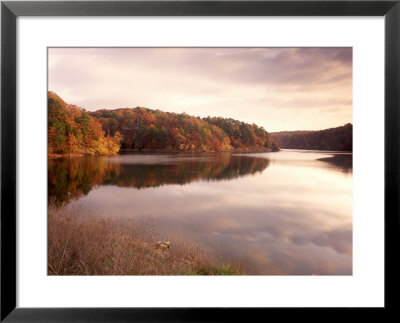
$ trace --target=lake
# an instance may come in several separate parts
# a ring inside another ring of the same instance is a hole
[[[127,219],[137,219],[148,222],[161,240],[172,240],[177,238],[192,242],[211,250],[224,260],[242,263],[247,274],[264,275],[352,275],[352,153],[294,150],[283,150],[275,153],[236,154],[227,153],[207,154],[123,154],[111,157],[86,157],[66,159],[50,159],[48,167],[48,197],[57,203],[94,211],[101,215],[111,215],[123,221]]]

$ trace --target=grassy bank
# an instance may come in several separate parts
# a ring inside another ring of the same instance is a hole
[[[119,224],[111,218],[83,215],[82,211],[50,206],[48,210],[48,275],[55,275],[238,275],[243,273],[238,265],[224,264],[218,261],[199,247],[183,241],[171,241],[171,248],[164,250],[158,249],[155,242],[143,235],[143,229],[134,224]]]

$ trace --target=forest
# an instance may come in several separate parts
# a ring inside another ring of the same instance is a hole
[[[73,105],[68,104],[53,92],[48,92],[48,155],[63,155],[67,154],[86,155],[105,155],[114,154],[118,152],[120,148],[120,137],[119,133],[115,133],[112,137],[105,134],[100,123],[94,118],[89,115],[85,110]]]
[[[203,118],[191,116],[185,113],[173,113],[139,107],[110,110],[100,110],[89,113],[101,123],[105,132],[111,136],[119,132],[122,136],[121,149],[129,149],[141,151],[166,151],[217,152],[238,150],[245,151],[266,151],[279,150],[278,146],[264,129],[253,124],[249,124],[232,119],[218,118]]]
[[[278,141],[278,145],[282,148],[291,149],[304,149],[319,150],[342,151],[352,151],[352,132],[353,128],[352,124],[349,123],[339,127],[316,131],[287,131],[271,133],[271,135]]]
[[[277,143],[264,128],[229,118],[203,118],[191,116],[185,113],[174,113],[140,107],[111,110],[100,110],[93,112],[89,112],[74,105],[67,104],[55,92],[48,92],[48,140],[49,154],[111,155],[116,153],[120,150],[182,152],[213,152],[236,151],[278,151],[279,147]]]

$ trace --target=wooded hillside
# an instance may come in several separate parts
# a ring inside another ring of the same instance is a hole
[[[216,126],[220,128],[229,136],[232,146],[236,149],[241,149],[250,147],[250,150],[253,146],[256,150],[260,147],[264,147],[269,150],[274,151],[278,151],[279,147],[277,143],[263,127],[259,127],[255,124],[250,124],[229,118],[215,117],[212,118],[208,117],[203,119],[209,123]]]
[[[131,149],[137,151],[217,152],[228,151],[276,151],[280,149],[277,143],[264,128],[229,118],[203,118],[191,116],[184,113],[173,113],[139,107],[110,110],[100,110],[93,112],[88,112],[73,105],[68,104],[53,92],[48,92],[48,134],[49,154],[86,154],[93,155],[112,154],[116,153],[121,149]]]
[[[85,110],[73,105],[68,104],[61,99],[58,95],[53,92],[48,92],[48,154],[73,154],[96,155],[101,155],[114,154],[118,152],[120,147],[120,137],[117,132],[111,136],[105,135],[101,125],[97,120],[89,115]]]
[[[271,135],[277,139],[281,148],[294,149],[328,150],[335,151],[352,151],[352,132],[353,128],[351,123],[339,127],[316,131],[287,131],[271,133]]]
[[[251,150],[258,151],[279,151],[278,145],[263,128],[235,120],[222,118],[203,118],[191,116],[184,113],[179,114],[149,109],[141,107],[112,110],[98,110],[89,114],[98,119],[106,133],[112,136],[118,132],[122,135],[121,149],[181,151],[206,152],[216,152],[238,150],[247,151]]]
[[[104,131],[112,136],[116,133],[121,133],[122,138],[121,145],[121,149],[145,150],[187,151],[205,152],[226,151],[233,150],[228,136],[219,128],[204,121],[199,118],[193,117],[183,113],[179,114],[147,109],[142,107],[111,110],[98,110],[89,114],[98,120],[102,125]]]

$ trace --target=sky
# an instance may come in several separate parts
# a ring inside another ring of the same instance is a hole
[[[131,108],[139,106],[169,112],[186,113],[190,115],[203,117],[212,116],[228,117],[262,126],[269,132],[291,130],[317,130],[339,126],[352,122],[352,48],[330,48],[48,48],[48,90],[55,92],[65,101],[90,111],[101,109]]]

